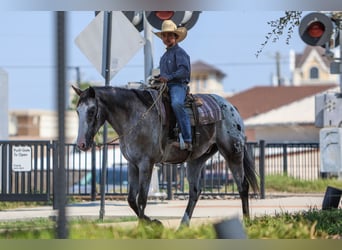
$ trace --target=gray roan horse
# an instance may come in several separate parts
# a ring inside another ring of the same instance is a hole
[[[227,162],[237,185],[242,204],[243,217],[249,217],[249,185],[256,192],[258,188],[257,179],[253,163],[247,149],[243,122],[236,108],[225,99],[216,95],[211,95],[219,105],[223,118],[217,122],[199,127],[199,142],[194,145],[192,152],[175,147],[171,147],[168,138],[168,132],[161,121],[160,114],[151,96],[146,90],[138,89],[130,89],[115,87],[92,87],[82,90],[73,86],[79,97],[77,108],[79,120],[79,126],[77,144],[80,150],[86,151],[92,147],[95,135],[106,120],[120,136],[120,146],[122,153],[129,163],[129,184],[128,203],[141,221],[154,222],[160,221],[150,219],[145,213],[148,193],[154,163],[177,163],[186,162],[187,177],[189,185],[189,200],[180,225],[189,225],[195,207],[201,193],[200,182],[201,171],[206,161],[218,150]]]

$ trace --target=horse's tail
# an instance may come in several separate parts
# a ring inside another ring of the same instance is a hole
[[[245,146],[244,149],[244,154],[243,163],[245,175],[249,184],[252,188],[255,193],[258,193],[259,191],[259,187],[257,178],[257,174],[255,168],[254,162],[251,157],[247,149],[247,146]]]

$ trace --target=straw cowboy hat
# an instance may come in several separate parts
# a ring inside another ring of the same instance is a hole
[[[184,27],[178,27],[177,29],[177,25],[171,20],[164,20],[162,24],[162,28],[160,32],[154,32],[154,34],[158,36],[160,38],[162,38],[162,33],[169,32],[171,32],[177,34],[178,38],[177,36],[176,41],[177,43],[182,41],[186,38],[187,34],[187,29]]]

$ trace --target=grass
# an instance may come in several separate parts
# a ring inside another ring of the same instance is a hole
[[[342,209],[326,210],[309,209],[309,211],[294,213],[287,213],[277,214],[274,216],[267,216],[257,217],[247,222],[246,226],[249,238],[254,239],[266,238],[271,239],[327,239],[342,238]]]
[[[337,188],[342,189],[342,181],[337,179],[321,179],[310,181],[296,179],[292,177],[285,176],[279,175],[274,175],[270,176],[266,176],[265,181],[266,192],[278,192],[301,193],[325,193],[327,186],[332,186]]]
[[[342,209],[324,210],[310,209],[309,211],[294,213],[283,213],[272,216],[263,216],[244,221],[244,226],[247,238],[252,239],[342,239]],[[110,220],[104,221],[80,219],[74,219],[69,222],[69,238],[72,239],[216,239],[216,234],[213,224],[203,224],[199,226],[192,226],[188,228],[181,228],[178,230],[171,228],[167,228],[154,224],[139,224],[138,226],[124,227],[117,224],[118,220]],[[0,239],[51,239],[55,238],[55,223],[48,219],[33,219],[35,220],[23,221],[14,223],[4,222],[0,222]],[[132,221],[132,217],[126,219]]]
[[[247,237],[251,239],[342,239],[342,209],[326,210],[311,209],[308,211],[297,213],[286,213],[276,214],[272,216],[263,216],[244,221],[244,226]],[[100,221],[96,220],[74,219],[68,221],[69,238],[74,239],[216,239],[216,234],[212,224],[204,224],[200,226],[185,228],[178,230],[165,228],[155,225],[141,225],[137,227],[121,227],[116,223],[124,221],[136,221],[136,217],[126,217],[121,219]],[[56,222],[47,219],[36,219],[12,222],[0,222],[0,239],[54,239]],[[327,185],[342,189],[342,181],[334,179],[323,179],[312,181],[304,181],[284,176],[267,176],[265,181],[266,193],[271,192],[316,193],[325,193]],[[17,207],[43,205],[43,203],[31,202],[32,203],[20,202],[0,202],[0,210],[9,209]]]

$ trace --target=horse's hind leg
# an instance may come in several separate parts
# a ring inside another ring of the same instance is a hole
[[[181,221],[181,225],[184,226],[189,226],[191,217],[192,217],[193,212],[198,200],[201,193],[200,182],[200,174],[204,163],[208,157],[203,157],[202,159],[198,159],[194,161],[188,162],[187,163],[187,177],[189,184],[189,198],[187,206],[185,212]]]
[[[249,217],[249,184],[245,176],[243,166],[243,152],[241,156],[242,157],[236,156],[230,158],[232,159],[228,159],[228,164],[231,171],[234,177],[235,182],[236,182],[239,194],[241,199],[243,216],[247,218]]]
[[[227,162],[236,183],[241,200],[242,204],[242,210],[244,217],[249,217],[249,194],[248,196],[249,188],[249,184],[245,176],[243,162],[244,154],[243,145],[238,140],[232,144],[234,148],[224,148],[222,144],[220,144],[219,149],[220,153],[223,155]]]

